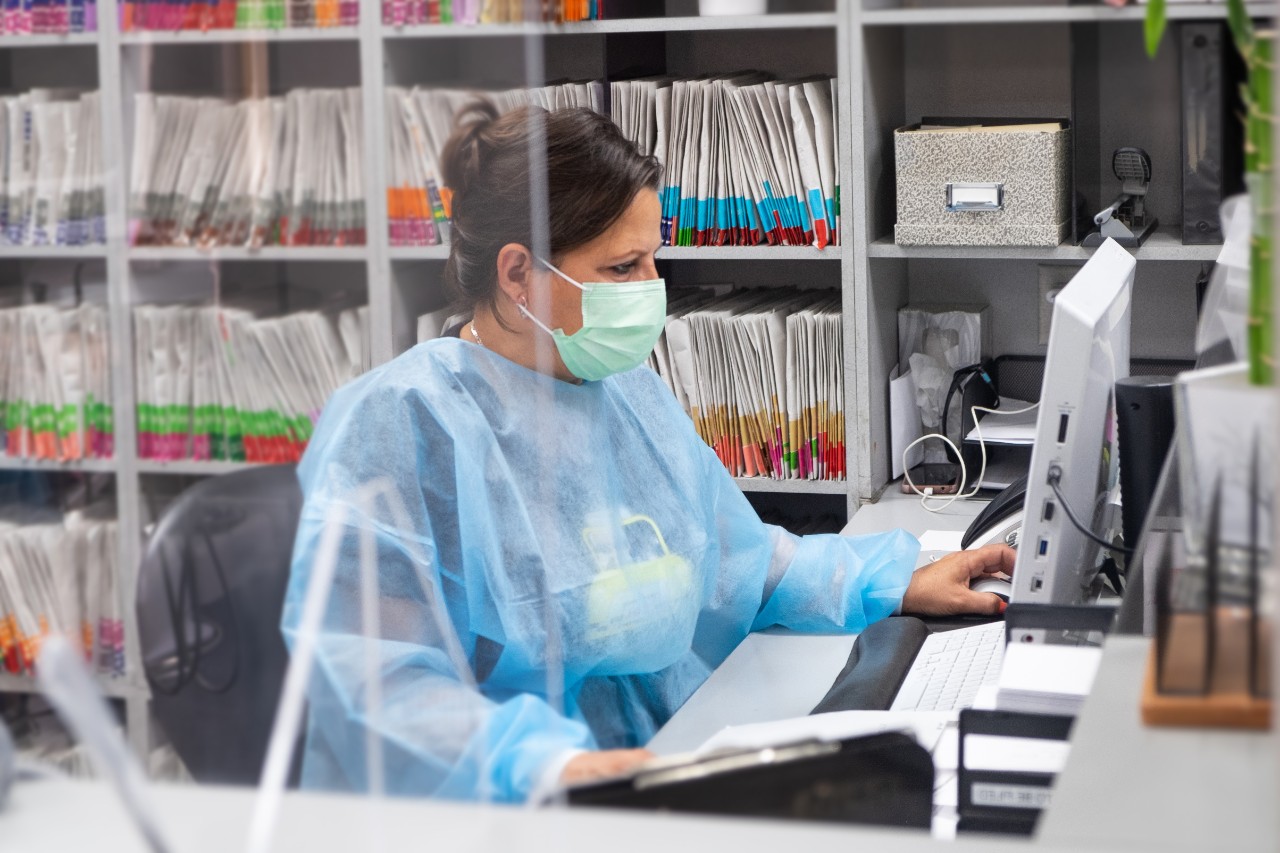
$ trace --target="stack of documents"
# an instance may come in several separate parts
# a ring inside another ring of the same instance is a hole
[[[359,0],[178,0],[174,2],[154,0],[121,0],[120,11],[121,31],[157,30],[162,31],[228,29],[266,29],[353,26],[358,23]]]
[[[104,306],[85,304],[72,308],[36,305],[0,311],[0,447],[6,456],[57,461],[111,457],[113,453],[113,419],[107,310]]]
[[[698,432],[733,475],[779,479],[845,479],[843,333],[839,293],[769,289],[740,291],[721,297],[703,290],[670,297],[666,327],[649,361],[691,417]]]
[[[286,96],[230,102],[219,99],[137,94],[130,202],[130,241],[135,245],[221,246],[306,245],[364,245],[365,239],[361,96],[359,89],[296,89]]]
[[[87,660],[103,675],[123,676],[125,638],[117,557],[117,524],[104,508],[73,512],[63,516],[21,506],[0,507],[0,666],[10,674],[31,674],[38,663],[41,640],[53,633],[78,640]]]
[[[1101,647],[1014,643],[1007,646],[998,683],[997,705],[999,709],[1031,713],[1077,715],[1090,690],[1101,658]]]
[[[0,34],[58,34],[92,32],[97,31],[97,0],[7,0],[0,15]]]
[[[0,99],[0,164],[3,168],[0,186],[0,239],[7,245],[80,245],[105,242],[105,207],[102,178],[102,146],[99,93],[81,93],[37,88],[28,93]]]
[[[18,761],[52,767],[70,779],[89,780],[97,778],[92,758],[87,747],[77,742],[54,714],[42,713],[47,707],[42,698],[29,700],[33,706],[26,713],[8,720],[14,739]],[[116,726],[115,730],[120,738],[125,737],[121,727]]]
[[[534,12],[527,12],[525,0],[383,0],[383,23],[392,26],[411,24],[439,24],[514,23],[529,20],[529,14],[540,15],[540,21],[558,23],[597,20],[604,17],[602,0],[545,0],[533,6]]]
[[[369,365],[367,309],[353,309],[339,318],[338,329],[319,312],[304,312],[260,320],[248,311],[212,306],[200,307],[141,305],[134,310],[139,457],[160,460],[194,459],[279,463],[299,460],[323,407],[333,391]]]
[[[778,244],[824,247],[838,243],[839,209],[834,81],[826,79],[789,83],[770,80],[761,73],[694,80],[648,79],[609,82],[609,114],[628,139],[663,163],[663,238],[665,245],[702,246]],[[560,84],[536,89],[486,93],[453,89],[388,89],[390,185],[388,195],[391,245],[429,245],[441,242],[448,213],[448,191],[442,188],[439,158],[460,109],[479,95],[488,98],[503,112],[530,102],[550,110],[573,107],[605,111],[605,85],[599,81]]]
[[[551,110],[573,107],[582,107],[604,112],[604,88],[599,82],[576,82],[536,88],[486,92],[462,89],[388,87],[387,92],[389,186],[387,195],[390,245],[435,245],[443,242],[448,213],[446,192],[442,192],[440,156],[454,128],[454,119],[460,110],[479,98],[490,101],[501,112],[532,104]]]
[[[692,80],[636,80],[611,83],[611,117],[645,153],[654,153],[665,167],[662,195],[664,244],[679,246],[780,244],[825,247],[837,243],[839,230],[839,180],[836,141],[835,80],[823,79],[792,82],[775,81],[760,73],[746,73]]]

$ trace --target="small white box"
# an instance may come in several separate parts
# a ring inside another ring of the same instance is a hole
[[[1070,231],[1071,144],[1069,122],[1063,120],[1029,121],[1015,124],[953,126],[913,125],[895,130],[897,201],[896,243],[904,245],[936,245],[973,246],[1012,245],[1049,247],[1059,245]]]

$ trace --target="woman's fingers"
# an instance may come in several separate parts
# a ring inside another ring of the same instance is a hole
[[[985,574],[992,574],[1002,572],[1012,576],[1016,559],[1016,550],[1002,543],[993,543],[971,551],[957,552],[966,556],[969,577],[974,578],[980,577]]]

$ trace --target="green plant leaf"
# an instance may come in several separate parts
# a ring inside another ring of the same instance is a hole
[[[1155,57],[1164,34],[1167,22],[1166,0],[1149,0],[1144,25],[1144,30],[1147,53],[1150,59]]]
[[[1228,12],[1228,22],[1237,48],[1241,54],[1247,56],[1254,39],[1253,24],[1245,5],[1245,0],[1227,0]]]

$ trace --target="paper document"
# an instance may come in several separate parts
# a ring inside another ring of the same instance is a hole
[[[921,551],[957,551],[962,550],[961,541],[964,535],[964,531],[952,531],[926,530],[919,538]]]
[[[843,711],[795,718],[771,722],[726,727],[706,741],[694,754],[699,756],[725,749],[757,749],[808,740],[834,741],[892,731],[900,731],[912,733],[922,746],[932,753],[938,745],[949,724],[956,719],[956,712]]]
[[[904,475],[903,458],[905,449],[923,435],[923,428],[916,400],[916,388],[914,380],[909,368],[905,373],[901,373],[901,365],[896,365],[890,375],[890,413],[892,478],[897,479]],[[908,469],[924,461],[923,443],[915,446],[907,456],[906,462]]]
[[[980,421],[965,437],[966,441],[977,441],[981,439],[988,444],[1021,445],[1034,445],[1039,408],[1033,408],[1029,411],[1021,411],[1033,406],[1032,403],[1011,398],[1001,398],[999,408],[993,413],[985,413]],[[1021,412],[1017,414],[1003,414],[1006,412]]]
[[[1006,648],[998,685],[998,704],[1000,709],[1041,713],[1073,714],[1078,712],[1092,685],[1101,657],[1101,647],[1014,643]]]

